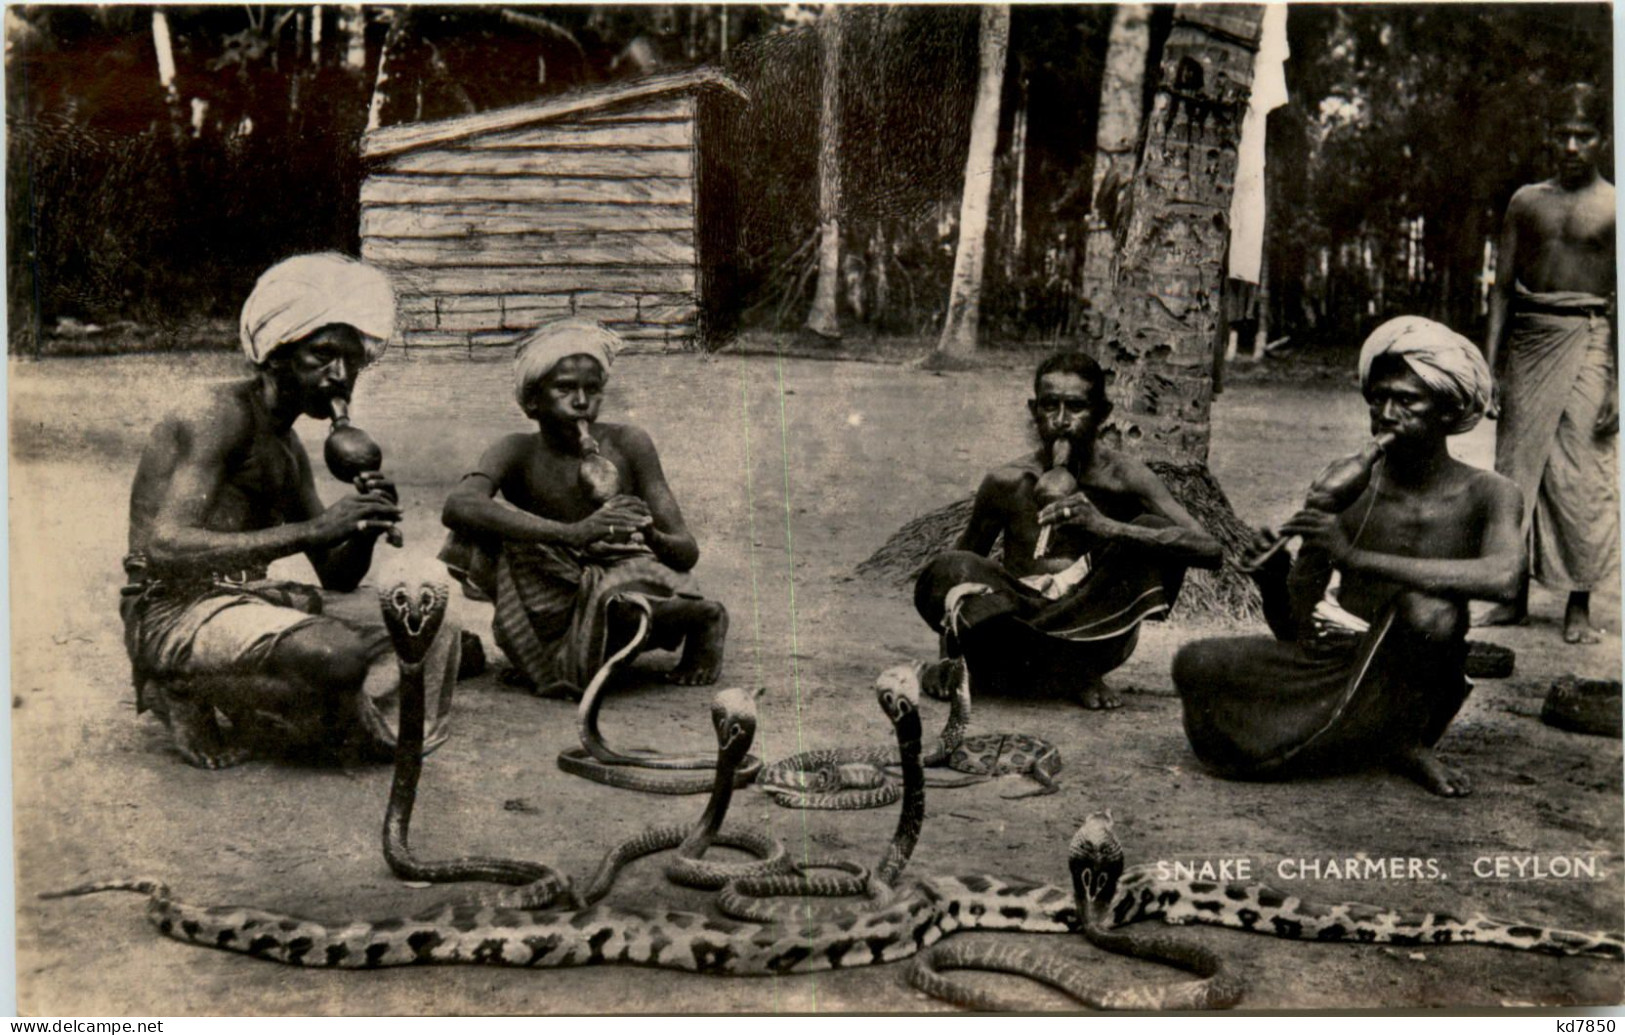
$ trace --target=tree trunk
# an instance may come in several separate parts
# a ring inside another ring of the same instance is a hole
[[[818,23],[821,63],[821,94],[818,167],[819,191],[819,227],[818,270],[813,302],[805,326],[820,336],[839,338],[838,288],[840,280],[840,227],[839,222],[841,191],[840,162],[840,59],[842,48],[842,16],[839,5],[832,3],[825,6]]]
[[[957,248],[947,313],[937,352],[960,358],[972,354],[976,348],[980,316],[980,303],[988,221],[1000,111],[1000,103],[1010,27],[1010,11],[1008,5],[990,5],[982,8],[980,40],[980,75],[974,107],[962,196]]]
[[[1020,78],[1018,92],[1019,101],[1013,117],[1009,151],[1006,161],[1009,172],[1009,183],[1002,229],[1003,277],[1006,284],[1013,284],[1025,267],[1024,256],[1025,233],[1024,218],[1024,184],[1026,165],[1028,110],[1027,78],[1024,73]]]
[[[397,55],[406,38],[406,25],[409,15],[409,10],[398,8],[392,12],[392,17],[380,52],[368,109],[367,132],[378,130],[383,124],[381,119],[394,88],[391,79],[391,58]]]
[[[362,5],[348,4],[343,6],[343,23],[346,40],[345,63],[354,69],[365,69],[367,64],[366,43],[366,18],[365,9]]]
[[[1110,308],[1104,364],[1115,373],[1112,385],[1116,408],[1107,428],[1150,458],[1185,464],[1206,464],[1209,449],[1213,343],[1223,306],[1224,258],[1240,131],[1247,107],[1263,12],[1261,5],[1187,5],[1176,8],[1173,27],[1164,50],[1144,146],[1130,197],[1130,211]]]
[[[1110,300],[1115,237],[1113,223],[1106,217],[1118,214],[1118,192],[1132,181],[1142,121],[1143,89],[1150,44],[1149,5],[1119,4],[1115,10],[1109,33],[1099,108],[1093,175],[1092,203],[1087,223],[1081,293],[1097,313],[1107,310]]]
[[[169,121],[171,138],[177,145],[187,137],[188,125],[176,81],[177,73],[170,29],[166,13],[162,10],[154,10],[151,16],[151,29],[157,64],[158,77],[164,96],[165,106]]]

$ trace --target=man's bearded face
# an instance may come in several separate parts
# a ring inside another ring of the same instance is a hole
[[[1041,440],[1048,446],[1064,437],[1085,445],[1091,443],[1101,421],[1095,407],[1093,387],[1088,380],[1077,374],[1068,372],[1050,372],[1039,379],[1037,397],[1028,404]]]
[[[602,404],[606,378],[602,368],[595,358],[584,355],[574,355],[561,360],[548,375],[527,390],[522,408],[531,419],[565,429],[573,429],[579,420],[595,421]]]
[[[1389,433],[1395,436],[1395,446],[1424,443],[1447,435],[1458,414],[1452,402],[1435,392],[1401,360],[1393,357],[1382,357],[1377,361],[1364,392],[1369,410],[1372,436]]]
[[[332,418],[332,399],[338,398],[350,399],[359,372],[367,363],[366,351],[359,333],[349,325],[331,324],[299,340],[276,349],[267,364],[276,380],[279,397],[297,402],[299,412],[314,419]]]

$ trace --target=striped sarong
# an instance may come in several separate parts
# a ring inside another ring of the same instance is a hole
[[[475,546],[464,576],[494,601],[493,638],[510,662],[534,683],[538,693],[579,695],[604,660],[608,637],[607,604],[623,594],[634,593],[657,599],[680,595],[698,597],[697,585],[691,576],[672,570],[648,552],[600,555],[557,544],[511,542]],[[456,556],[456,549],[448,545],[441,557]]]
[[[1115,669],[1133,653],[1142,621],[1164,617],[1177,597],[1186,567],[1123,542],[1098,543],[1072,568],[1052,576],[1015,577],[992,559],[961,550],[939,555],[921,574],[915,586],[915,607],[923,619],[943,634],[943,650],[950,656],[964,655],[975,683],[1003,694],[1065,694],[1071,687]],[[1161,527],[1172,523],[1154,515],[1143,515],[1132,522],[1143,527]]]
[[[1518,484],[1524,496],[1523,527],[1529,542],[1532,576],[1554,591],[1590,591],[1605,580],[1617,557],[1619,532],[1616,455],[1617,435],[1596,436],[1594,426],[1601,405],[1615,389],[1614,333],[1609,299],[1575,292],[1532,293],[1519,284],[1506,344],[1506,365],[1502,380],[1502,410],[1497,429],[1495,469]]]

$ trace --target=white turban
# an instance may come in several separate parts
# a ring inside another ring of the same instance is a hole
[[[1358,367],[1362,390],[1368,386],[1373,360],[1382,355],[1391,354],[1402,358],[1413,372],[1435,393],[1451,400],[1460,410],[1460,417],[1447,433],[1451,435],[1466,433],[1478,424],[1489,402],[1493,378],[1486,360],[1475,344],[1444,325],[1420,316],[1403,316],[1385,322],[1370,335],[1362,346]]]
[[[520,341],[516,349],[514,372],[516,397],[522,405],[528,388],[548,375],[563,359],[577,355],[586,355],[596,360],[607,375],[614,357],[624,343],[619,336],[598,322],[582,318],[569,318],[542,325]]]
[[[381,356],[394,328],[395,298],[387,276],[379,269],[344,255],[330,252],[292,257],[272,267],[260,277],[242,310],[239,339],[246,356],[256,365],[262,364],[279,346],[301,339],[329,324],[343,324],[353,327],[361,336],[369,362]]]

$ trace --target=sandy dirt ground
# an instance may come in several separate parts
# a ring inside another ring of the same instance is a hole
[[[783,978],[714,978],[620,967],[531,973],[471,967],[349,974],[305,971],[168,941],[146,925],[137,895],[40,902],[35,893],[90,879],[150,874],[190,902],[252,904],[334,921],[412,912],[449,897],[446,888],[409,889],[392,878],[378,847],[390,770],[259,761],[215,774],[182,765],[153,716],[136,717],[116,612],[128,485],[149,425],[189,380],[230,375],[234,357],[206,355],[13,363],[10,369],[14,763],[20,1007],[32,1015],[935,1011],[945,1007],[909,989],[901,965]],[[1102,715],[1062,702],[981,701],[974,728],[1038,732],[1059,744],[1065,759],[1061,794],[1012,803],[1013,780],[933,793],[911,872],[1015,874],[1065,884],[1065,841],[1087,812],[1111,806],[1131,862],[1249,859],[1254,873],[1305,897],[1498,915],[1576,929],[1622,928],[1621,742],[1550,729],[1536,719],[1546,687],[1561,673],[1620,676],[1619,596],[1607,593],[1596,610],[1609,635],[1595,648],[1561,646],[1556,599],[1537,592],[1531,625],[1475,634],[1518,650],[1514,677],[1480,683],[1441,746],[1477,783],[1471,800],[1440,800],[1385,772],[1289,784],[1232,784],[1205,775],[1188,750],[1167,666],[1179,643],[1226,628],[1149,625],[1138,653],[1115,678],[1127,707]],[[616,368],[604,414],[647,427],[704,552],[697,575],[734,616],[724,685],[766,686],[756,752],[771,760],[802,749],[890,741],[869,685],[880,668],[936,649],[904,592],[853,578],[852,569],[906,520],[967,494],[985,469],[1025,450],[1026,365],[945,375],[880,365],[734,356],[627,357]],[[575,740],[573,706],[503,690],[489,674],[458,687],[455,737],[428,761],[413,830],[426,858],[473,852],[547,860],[582,878],[609,846],[648,825],[699,813],[702,802],[617,791],[560,773],[553,758]],[[1225,955],[1250,984],[1245,1008],[1481,1007],[1620,1003],[1625,965],[1468,947],[1414,949],[1297,943],[1213,928],[1180,934]],[[406,549],[381,548],[372,583],[438,576],[439,506],[450,486],[500,432],[523,429],[504,362],[395,357],[363,376],[354,417],[382,443],[405,502]],[[1365,415],[1350,377],[1231,384],[1216,408],[1213,469],[1244,519],[1280,521],[1323,464],[1362,442]],[[874,862],[891,832],[894,812],[797,813],[750,789],[737,795],[728,823],[772,832],[793,849]],[[668,687],[647,676],[609,698],[602,721],[612,742],[711,751],[707,690]],[[1278,865],[1358,856],[1436,859],[1441,880],[1277,880]],[[1168,973],[1061,936],[975,935],[1016,940],[1086,961],[1105,980],[1168,980]],[[1482,858],[1594,858],[1599,880],[1484,880]],[[708,909],[704,894],[666,885],[656,858],[634,865],[608,901]],[[455,599],[457,616],[489,642],[489,607]],[[1455,443],[1465,457],[1487,463],[1493,432],[1487,427]],[[1034,987],[1033,1010],[1068,1009],[1066,1000]],[[301,561],[279,563],[276,574],[309,576]],[[300,429],[315,453],[325,428]]]

